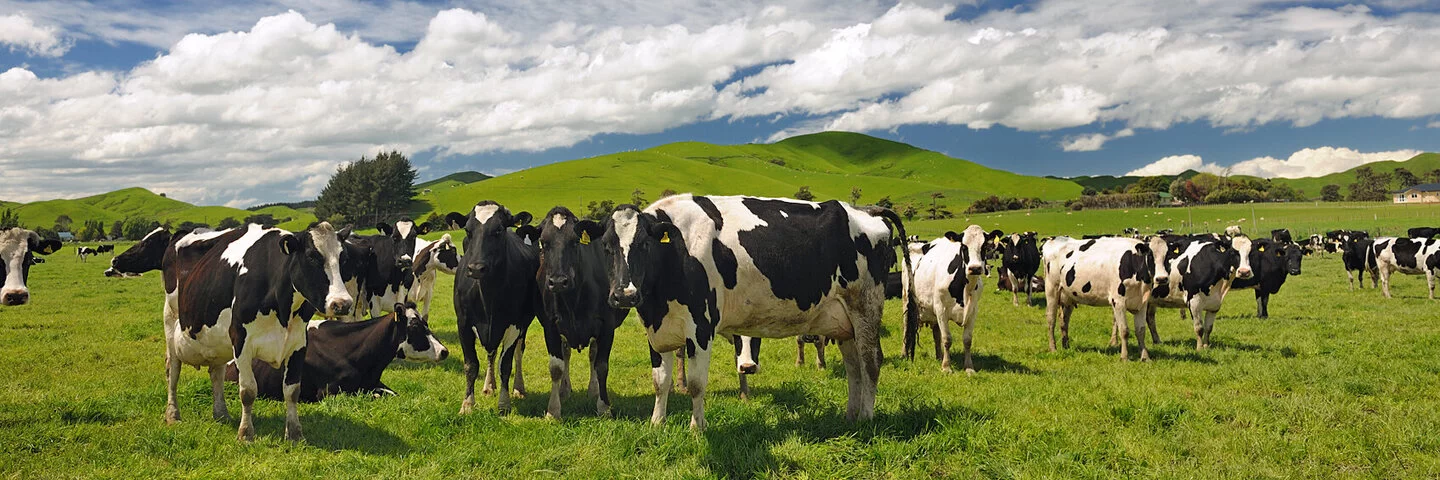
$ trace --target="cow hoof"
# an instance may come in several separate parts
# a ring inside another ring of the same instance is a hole
[[[287,427],[285,436],[286,440],[292,443],[299,443],[305,441],[300,427],[297,425],[292,428]]]
[[[973,368],[967,368],[966,367],[965,372],[967,376],[973,376],[976,372],[977,371]]]
[[[482,395],[488,396],[493,394],[494,392],[494,388],[490,386],[484,386],[481,391]]]
[[[499,415],[504,416],[509,414],[511,409],[509,402],[498,402],[497,405],[497,411]]]
[[[612,415],[610,406],[603,403],[597,402],[597,416],[600,418],[604,418],[606,419],[611,418]]]
[[[544,419],[548,421],[554,421],[558,422],[561,421],[560,414],[557,412],[547,412]]]
[[[951,367],[947,366],[942,366],[941,371],[943,372],[941,373],[949,374],[953,373],[953,369]]]
[[[826,370],[827,369],[827,365],[824,363],[821,363],[817,364],[818,369],[822,370]]]
[[[215,412],[213,415],[213,421],[220,423],[227,423],[232,420],[228,412],[221,411],[223,412]]]
[[[467,398],[463,403],[459,411],[459,415],[467,415],[473,412],[473,400]]]
[[[696,433],[703,432],[706,428],[706,424],[705,420],[701,419],[692,419],[690,426],[691,430]]]
[[[521,399],[525,398],[526,394],[525,390],[519,389],[513,389],[511,395],[514,398]]]
[[[178,409],[174,407],[167,407],[164,414],[164,421],[168,424],[172,425],[180,422],[180,415]]]
[[[248,443],[253,442],[254,438],[254,433],[253,426],[244,426],[246,427],[241,427],[238,431],[237,437],[238,441],[244,443]]]

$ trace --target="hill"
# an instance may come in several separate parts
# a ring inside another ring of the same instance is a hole
[[[998,170],[908,145],[855,133],[825,132],[790,138],[774,144],[717,145],[698,142],[673,143],[639,151],[617,153],[535,167],[486,180],[433,191],[416,197],[437,212],[464,211],[481,199],[494,199],[516,210],[526,210],[539,214],[560,203],[581,211],[589,201],[606,200],[627,203],[635,189],[643,190],[645,199],[654,200],[664,189],[705,194],[742,194],[782,197],[793,196],[801,186],[808,186],[817,200],[840,199],[849,201],[852,186],[862,188],[861,203],[870,203],[887,196],[898,205],[908,201],[927,205],[933,192],[943,193],[951,211],[962,211],[971,201],[989,195],[1037,197],[1051,201],[1077,197],[1082,187],[1070,181],[1026,176]]]
[[[188,221],[215,225],[228,216],[240,220],[257,213],[271,213],[276,219],[291,218],[290,222],[281,225],[285,228],[292,228],[296,225],[302,229],[315,219],[312,214],[284,207],[274,207],[255,212],[220,206],[197,206],[157,194],[143,188],[133,187],[97,195],[75,199],[61,199],[11,205],[20,217],[21,223],[30,227],[50,227],[59,215],[68,215],[77,225],[89,220],[100,220],[108,224],[131,217],[148,217],[158,221],[176,224]]]
[[[434,187],[440,185],[450,185],[474,183],[492,178],[491,176],[475,171],[463,171],[453,173],[440,178],[428,181],[415,185],[415,190],[421,190]]]
[[[1399,168],[1406,168],[1412,173],[1423,178],[1427,173],[1440,168],[1440,153],[1424,153],[1402,161],[1383,161],[1370,163],[1341,172],[1318,177],[1294,178],[1295,179],[1276,178],[1272,181],[1284,183],[1295,189],[1303,192],[1307,198],[1318,199],[1322,188],[1326,185],[1333,184],[1341,186],[1341,195],[1348,193],[1347,185],[1355,182],[1355,170],[1362,167],[1369,167],[1377,173],[1392,173]],[[1391,185],[1398,188],[1397,184]]]
[[[1061,177],[1049,176],[1045,178],[1068,180],[1076,183],[1084,187],[1100,191],[1123,189],[1147,177],[1141,176],[1125,176],[1097,175],[1093,176]],[[1200,173],[1194,170],[1187,170],[1177,175],[1161,175],[1172,182],[1177,178],[1191,178]]]

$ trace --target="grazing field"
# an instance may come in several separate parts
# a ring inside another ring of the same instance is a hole
[[[844,421],[845,381],[838,349],[829,349],[829,370],[795,366],[793,340],[769,340],[762,350],[762,373],[752,378],[753,399],[740,401],[729,345],[717,344],[707,410],[710,429],[698,435],[688,431],[689,398],[672,394],[664,427],[648,423],[653,397],[644,337],[633,315],[622,328],[612,360],[615,419],[597,419],[585,389],[588,364],[578,356],[572,372],[577,393],[566,402],[564,421],[543,420],[549,385],[539,324],[530,333],[525,372],[529,393],[506,418],[495,415],[493,396],[480,400],[476,414],[458,416],[464,380],[458,353],[439,365],[396,363],[385,376],[395,398],[337,397],[299,409],[307,441],[297,446],[283,442],[283,404],[257,400],[257,441],[250,446],[235,442],[235,424],[209,421],[209,382],[203,371],[186,369],[181,378],[181,424],[165,426],[159,274],[129,279],[102,278],[108,255],[81,264],[69,246],[32,270],[33,304],[0,308],[0,477],[293,477],[297,476],[655,478],[700,477],[999,477],[1044,478],[1186,477],[1197,478],[1385,477],[1435,478],[1440,471],[1440,327],[1420,277],[1400,276],[1393,287],[1397,298],[1387,301],[1374,289],[1348,291],[1338,256],[1311,257],[1271,303],[1272,319],[1256,320],[1252,293],[1240,290],[1227,297],[1209,350],[1196,352],[1190,325],[1171,309],[1159,312],[1160,345],[1152,347],[1153,362],[1121,362],[1108,343],[1109,311],[1081,307],[1072,322],[1073,349],[1047,352],[1043,306],[1016,307],[987,280],[974,342],[977,375],[943,374],[924,340],[914,363],[900,358],[899,302],[887,303],[883,363],[876,420],[853,425]],[[1325,228],[1373,226],[1344,222],[1373,214],[1377,227],[1427,223],[1436,211],[1372,205],[1262,206],[1266,231],[1286,219]],[[1008,213],[971,219],[988,227],[1078,234],[1147,226],[1118,211]],[[453,277],[441,276],[432,326],[450,349],[459,352],[449,294]],[[1249,218],[1248,206],[1196,208],[1196,218]],[[913,223],[911,230],[928,236],[966,226],[961,220]],[[239,414],[234,386],[230,386],[231,414]]]

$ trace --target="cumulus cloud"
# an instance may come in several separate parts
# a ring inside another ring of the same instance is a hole
[[[1347,148],[1326,147],[1308,148],[1293,152],[1286,160],[1267,156],[1242,161],[1227,167],[1205,162],[1198,155],[1184,155],[1168,156],[1125,174],[1133,176],[1174,175],[1189,170],[1220,174],[1246,175],[1267,178],[1296,178],[1321,176],[1344,171],[1365,164],[1380,161],[1403,161],[1423,152],[1416,150],[1401,150],[1366,153]]]
[[[1133,136],[1135,133],[1133,129],[1127,128],[1116,132],[1112,135],[1108,135],[1100,133],[1067,137],[1060,142],[1060,145],[1064,151],[1071,152],[1082,152],[1097,151],[1101,149],[1106,142],[1113,139]]]
[[[21,50],[30,55],[53,57],[58,57],[64,54],[69,48],[69,44],[60,38],[58,29],[54,27],[37,25],[32,19],[23,14],[11,14],[0,17],[0,45],[8,46],[11,51]]]
[[[1440,113],[1440,21],[1440,14],[1426,11],[1376,13],[1363,6],[1313,7],[1263,1],[1173,2],[1050,0],[954,20],[955,6],[910,3],[890,6],[867,0],[773,2],[690,2],[659,9],[639,2],[490,2],[440,11],[420,3],[343,0],[297,3],[290,12],[270,2],[197,2],[166,11],[64,0],[21,4],[0,0],[0,12],[21,10],[59,43],[25,43],[25,51],[64,52],[65,39],[136,42],[163,48],[155,58],[128,69],[83,71],[43,78],[22,65],[0,73],[0,175],[7,179],[6,200],[75,196],[113,189],[121,179],[192,201],[222,203],[254,198],[264,201],[312,196],[338,163],[379,146],[446,156],[565,147],[606,133],[646,134],[700,121],[775,117],[806,119],[776,127],[778,136],[821,130],[878,131],[919,123],[1045,131],[1111,122],[1122,130],[1061,139],[1066,151],[1094,151],[1117,138],[1190,121],[1240,129],[1276,122],[1305,126],[1330,117],[1422,118]],[[1276,166],[1256,160],[1258,171],[1317,170],[1288,158]]]

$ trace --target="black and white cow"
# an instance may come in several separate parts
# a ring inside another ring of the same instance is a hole
[[[1254,289],[1256,300],[1258,318],[1268,318],[1268,308],[1269,296],[1279,292],[1289,275],[1300,275],[1303,253],[1301,248],[1293,243],[1283,243],[1272,240],[1258,239],[1253,242],[1249,257],[1251,266],[1254,270],[1254,274],[1251,278],[1237,279],[1231,285],[1231,289]]]
[[[1148,240],[1151,251],[1163,252],[1163,258],[1156,258],[1155,281],[1146,315],[1147,323],[1152,333],[1152,341],[1159,342],[1153,318],[1157,308],[1176,308],[1189,311],[1194,324],[1197,349],[1209,348],[1215,318],[1232,284],[1237,278],[1244,279],[1252,278],[1254,274],[1250,258],[1253,243],[1248,237],[1238,236],[1226,241],[1218,241],[1206,237],[1157,236]]]
[[[113,255],[114,250],[115,246],[112,244],[101,244],[96,247],[95,250],[97,253],[109,253]]]
[[[569,357],[572,349],[579,351],[590,348],[590,375],[589,394],[596,399],[597,415],[609,416],[612,401],[608,389],[609,359],[614,340],[614,333],[629,313],[629,309],[611,307],[608,302],[610,269],[613,262],[607,257],[601,240],[605,231],[605,226],[590,220],[580,220],[568,208],[556,206],[541,219],[539,280],[542,288],[543,314],[541,320],[550,357],[550,372],[552,384],[547,416],[561,418],[561,399],[570,393]]]
[[[537,274],[539,267],[539,250],[536,240],[537,228],[529,225],[533,215],[527,212],[513,213],[494,201],[482,201],[466,214],[453,212],[446,216],[447,224],[463,227],[467,234],[464,244],[464,260],[457,271],[453,296],[466,375],[466,394],[459,413],[466,414],[472,411],[474,403],[474,383],[478,375],[477,340],[485,350],[488,362],[483,393],[489,395],[495,388],[495,354],[500,353],[500,384],[497,406],[501,414],[509,412],[511,400],[510,380],[512,368],[515,374],[514,395],[520,397],[524,395],[522,368],[525,336],[532,321],[542,309]]]
[[[660,199],[643,211],[624,204],[612,214],[603,242],[615,261],[610,280],[610,302],[614,308],[637,308],[649,340],[656,395],[652,423],[664,422],[675,351],[682,349],[690,365],[686,386],[692,401],[691,427],[705,428],[704,398],[714,340],[731,334],[774,339],[815,333],[838,341],[844,357],[849,387],[848,420],[873,418],[880,359],[879,333],[884,301],[884,279],[895,259],[892,227],[906,238],[899,216],[884,208],[858,208],[836,201],[820,202],[735,196],[711,197],[683,194]]]
[[[1036,232],[1023,232],[1002,237],[1000,240],[1002,257],[1002,272],[1001,277],[1008,280],[1012,297],[1012,305],[1018,305],[1018,291],[1023,287],[1027,294],[1027,306],[1031,302],[1034,286],[1034,280],[1041,263],[1040,255],[1037,245]]]
[[[0,230],[0,305],[9,306],[18,306],[27,303],[31,297],[27,282],[30,269],[39,258],[34,257],[35,254],[48,255],[60,249],[62,244],[57,240],[45,240],[37,233],[29,230],[11,227]]]
[[[390,307],[406,300],[411,279],[411,273],[414,239],[410,238],[409,249],[405,246],[406,242],[397,229],[385,223],[380,223],[376,225],[380,233],[366,236],[353,235],[342,239],[348,251],[362,257],[362,261],[354,263],[358,271],[344,273],[351,293],[357,300],[358,307],[351,319],[357,320],[386,313]]]
[[[86,262],[88,256],[94,256],[99,254],[94,248],[83,246],[76,246],[76,252],[81,262]]]
[[[1128,332],[1125,315],[1128,310],[1134,317],[1136,338],[1142,360],[1149,360],[1149,354],[1144,342],[1148,304],[1155,281],[1157,266],[1163,259],[1163,252],[1154,252],[1146,242],[1136,239],[1112,237],[1095,239],[1077,240],[1067,237],[1058,237],[1044,244],[1042,251],[1046,280],[1047,318],[1051,351],[1055,350],[1055,322],[1057,314],[1061,319],[1062,347],[1069,348],[1069,321],[1075,307],[1079,305],[1108,306],[1114,311],[1114,331],[1118,332],[1121,359],[1128,361]],[[1156,255],[1162,255],[1158,262]]]
[[[983,245],[993,239],[978,225],[970,225],[962,233],[950,232],[918,248],[912,244],[908,253],[914,266],[914,280],[910,288],[914,293],[920,324],[932,326],[938,333],[935,354],[940,361],[942,372],[951,372],[949,349],[951,344],[949,323],[953,322],[963,328],[963,345],[964,367],[967,374],[974,374],[971,352],[973,330],[977,317],[984,270]],[[913,358],[914,344],[906,344],[905,351],[907,357]],[[911,332],[906,332],[905,339],[917,336]]]
[[[418,304],[423,302],[422,315],[428,317],[435,289],[435,283],[438,273],[454,275],[461,259],[449,233],[432,243],[421,239],[416,241],[412,267],[409,295],[409,300]]]
[[[302,438],[296,403],[303,369],[306,341],[306,321],[318,314],[330,318],[348,314],[354,303],[340,275],[343,252],[340,239],[349,232],[337,232],[327,223],[321,223],[300,234],[251,224],[246,228],[183,236],[162,263],[167,292],[175,292],[174,311],[168,300],[166,308],[167,336],[167,421],[178,421],[177,388],[181,364],[211,367],[212,384],[222,387],[215,392],[215,416],[225,415],[223,389],[224,365],[233,361],[238,371],[242,412],[237,437],[244,442],[254,438],[253,407],[257,386],[252,365],[257,359],[283,370],[286,408],[286,438],[295,442]]]
[[[380,381],[384,371],[396,358],[419,362],[439,362],[448,358],[448,350],[433,335],[428,324],[428,319],[420,314],[413,303],[394,305],[386,315],[358,322],[347,322],[328,320],[311,320],[307,326],[307,344],[305,348],[304,369],[299,388],[299,402],[316,402],[329,395],[365,393],[391,395],[396,393]],[[259,397],[284,401],[284,372],[257,358],[252,363]],[[227,367],[227,381],[238,382],[238,369],[232,364]]]
[[[1440,259],[1440,242],[1432,238],[1411,238],[1377,237],[1374,241],[1372,250],[1375,261],[1375,273],[1379,278],[1383,294],[1387,298],[1392,298],[1390,291],[1390,278],[1395,272],[1411,275],[1425,275],[1429,299],[1435,299],[1435,274],[1436,264]]]
[[[1355,286],[1356,274],[1359,274],[1359,285],[1363,289],[1365,272],[1369,271],[1372,276],[1372,288],[1378,287],[1378,267],[1373,247],[1374,242],[1364,231],[1340,231],[1335,237],[1342,255],[1342,261],[1349,279],[1350,290],[1354,290]]]
[[[1435,237],[1438,234],[1440,234],[1440,228],[1434,227],[1414,227],[1407,230],[1408,238],[1415,239],[1426,239]]]
[[[1224,230],[1224,235],[1231,237],[1235,237],[1243,235],[1242,228],[1238,225],[1229,225]]]
[[[1280,228],[1282,229],[1273,229],[1271,232],[1271,239],[1277,242],[1286,243],[1293,243],[1292,235],[1288,229]]]

